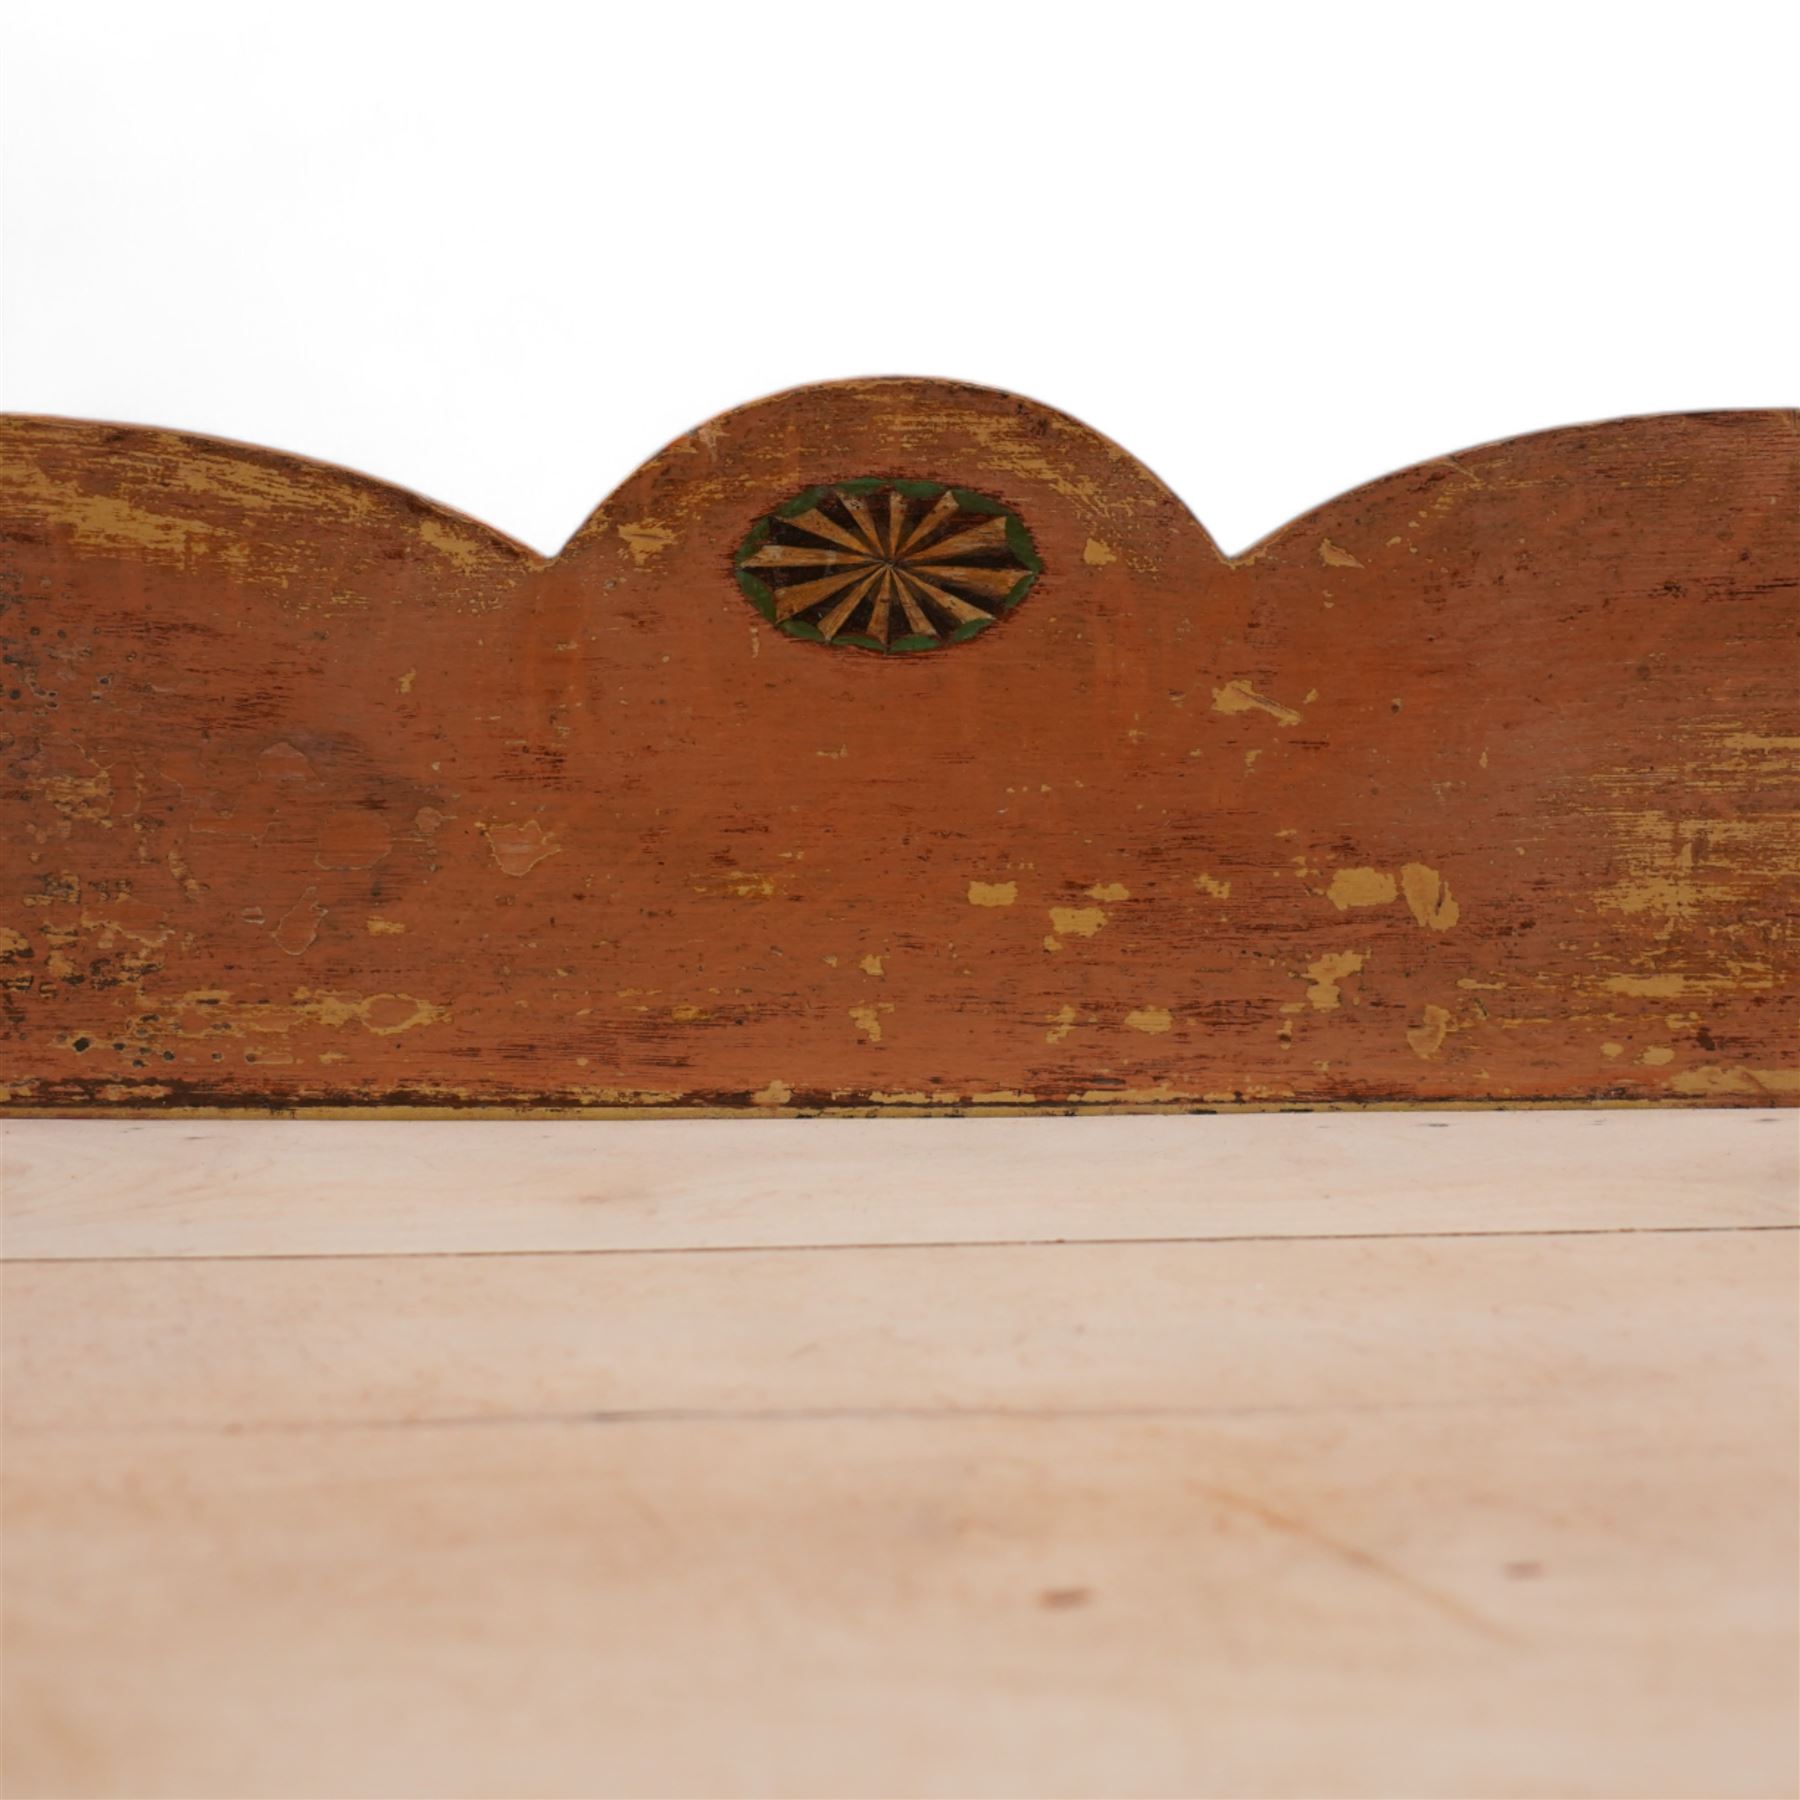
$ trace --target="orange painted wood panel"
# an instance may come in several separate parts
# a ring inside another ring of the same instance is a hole
[[[1779,411],[1645,418],[1551,432],[1432,461],[1356,489],[1228,560],[1182,503],[1116,444],[1047,407],[976,386],[898,379],[806,388],[724,414],[653,457],[549,560],[394,487],[277,453],[146,429],[14,417],[1,429],[0,1090],[12,1111],[286,1108],[849,1110],[1638,1101],[1770,1105],[1800,1100],[1792,997],[1800,836],[1800,417]]]

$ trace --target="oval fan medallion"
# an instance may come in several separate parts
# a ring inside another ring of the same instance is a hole
[[[1022,521],[1001,503],[971,490],[926,481],[870,478],[809,488],[754,525],[736,555],[735,568],[740,587],[757,611],[789,635],[840,647],[901,654],[937,649],[975,637],[1007,616],[1024,599],[1043,567]]]

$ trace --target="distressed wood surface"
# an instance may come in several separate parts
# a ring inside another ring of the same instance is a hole
[[[1780,1796],[1795,1793],[1800,1481],[1796,1227],[1800,1141],[1792,1111],[675,1125],[36,1123],[3,1126],[4,1638],[0,1695],[5,1791],[23,1796],[948,1795]],[[909,1217],[897,1193],[842,1190],[893,1139],[909,1140],[919,1209],[979,1242],[880,1243]],[[1051,1138],[1065,1170],[1034,1233],[1008,1192],[1021,1145]],[[521,1254],[493,1254],[492,1211],[519,1218]]]
[[[1373,481],[1227,560],[1183,505],[1115,444],[1047,407],[981,388],[897,379],[806,388],[720,416],[649,461],[549,560],[396,488],[285,455],[159,431],[17,417],[0,426],[0,845],[0,1098],[14,1111],[259,1108],[875,1110],[1636,1101],[1762,1105],[1800,1100],[1792,1001],[1800,828],[1800,422],[1780,411],[1631,419],[1497,443]]]

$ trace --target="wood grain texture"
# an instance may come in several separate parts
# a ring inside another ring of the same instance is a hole
[[[143,429],[19,418],[0,426],[0,614],[8,706],[0,746],[3,1101],[15,1111],[285,1108],[866,1110],[1637,1101],[1759,1105],[1800,1100],[1792,1001],[1800,834],[1800,421],[1780,411],[1647,418],[1550,432],[1436,460],[1356,489],[1231,560],[1153,475],[1091,429],[1028,400],[946,382],[898,380],[810,387],[720,416],[651,459],[549,560],[398,489],[277,453]]]
[[[1793,1113],[1743,1112],[719,1125],[34,1124],[7,1128],[1,1713],[5,1792],[33,1796],[733,1795],[1756,1796],[1795,1793],[1800,1471],[1795,1209],[1800,1150]],[[988,1242],[888,1246],[851,1238],[906,1217],[900,1195],[837,1193],[866,1139],[906,1136],[922,1210]],[[998,1174],[1023,1136],[1054,1138],[1065,1170],[1037,1242],[999,1242],[1021,1219]],[[1261,1223],[1254,1240],[1048,1242],[1111,1213],[1120,1234]],[[1319,1236],[1333,1145],[1358,1237]],[[492,1205],[521,1218],[526,1255],[481,1250]],[[402,1147],[454,1147],[392,1191]],[[1224,1195],[1195,1181],[1222,1131]],[[843,1242],[808,1243],[834,1210]]]
[[[1636,1112],[1533,1119],[1482,1112],[1185,1118],[636,1122],[628,1129],[520,1120],[500,1129],[435,1122],[219,1121],[95,1121],[74,1132],[61,1121],[0,1121],[0,1257],[17,1260],[505,1253],[1259,1238],[1721,1228],[1800,1224],[1800,1133],[1792,1112]]]

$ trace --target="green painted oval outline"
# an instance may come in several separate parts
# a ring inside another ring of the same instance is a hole
[[[1011,616],[1036,584],[1044,568],[1028,528],[1012,508],[976,490],[949,483],[893,477],[859,477],[811,485],[755,521],[733,555],[733,571],[741,592],[755,610],[781,634],[833,648],[848,648],[885,655],[916,655],[945,649],[987,632]],[[1005,517],[1007,547],[1021,565],[1021,578],[998,603],[999,611],[992,620],[968,622],[939,637],[903,636],[884,644],[865,634],[841,632],[831,640],[803,619],[774,622],[775,590],[742,564],[769,538],[774,521],[807,512],[829,493],[863,494],[891,488],[915,500],[933,501],[949,491],[963,512]]]

